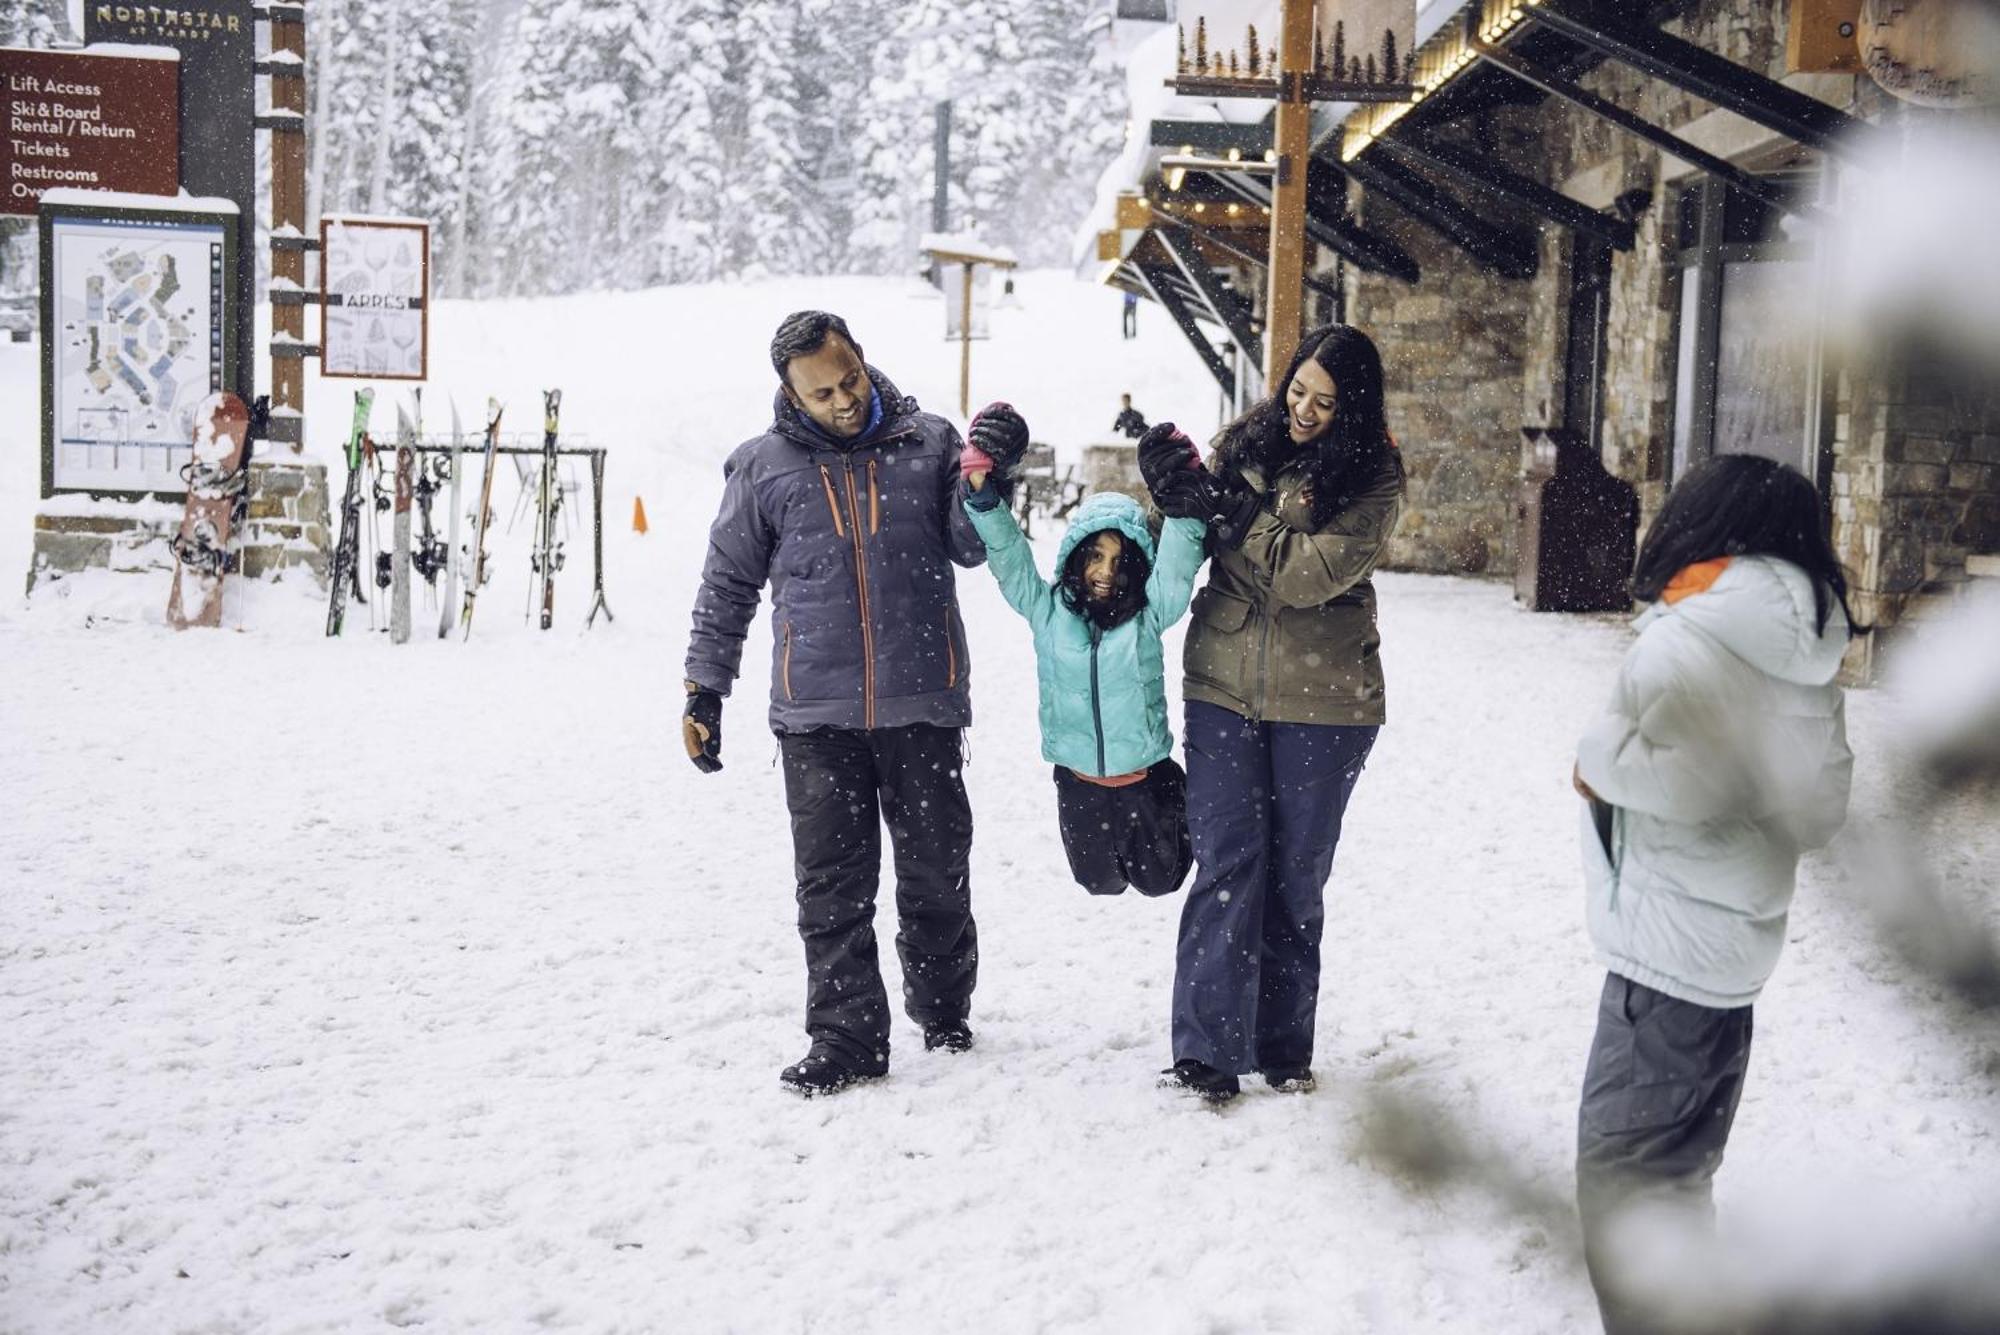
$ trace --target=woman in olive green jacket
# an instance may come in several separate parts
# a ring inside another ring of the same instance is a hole
[[[1208,520],[1211,575],[1194,600],[1184,659],[1189,820],[1199,871],[1182,914],[1173,1000],[1173,1082],[1217,1102],[1236,1096],[1239,1073],[1260,1072],[1275,1089],[1310,1089],[1323,902],[1345,807],[1385,716],[1372,575],[1400,515],[1404,471],[1384,420],[1381,359],[1366,334],[1335,324],[1306,334],[1275,395],[1257,404],[1218,435],[1210,467],[1183,473],[1187,459],[1156,434],[1141,443],[1142,465],[1162,511]]]

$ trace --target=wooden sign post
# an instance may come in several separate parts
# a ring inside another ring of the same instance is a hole
[[[949,236],[934,233],[924,236],[921,250],[935,266],[962,265],[962,300],[960,308],[959,333],[961,347],[960,392],[961,416],[970,416],[970,351],[973,334],[973,309],[975,268],[979,265],[987,265],[1006,271],[1016,267],[1017,261],[1009,251],[984,246],[975,237]]]

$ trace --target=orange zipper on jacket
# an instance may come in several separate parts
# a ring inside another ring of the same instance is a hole
[[[870,519],[869,532],[873,536],[879,532],[880,516],[880,506],[876,475],[876,460],[870,459],[868,466],[868,477],[870,508]]]
[[[788,700],[795,698],[790,675],[792,655],[792,628],[789,622],[784,625],[784,640],[782,666],[782,675],[784,688]]]
[[[952,609],[948,606],[945,611],[945,626],[947,646],[948,679],[947,684],[948,689],[955,688],[957,674],[956,667],[955,639],[953,634]]]
[[[819,468],[828,505],[837,536],[845,538],[847,534],[842,520],[828,468],[820,463]]]
[[[846,490],[852,527],[852,539],[863,644],[864,728],[872,730],[875,724],[874,650],[871,613],[859,503],[851,457],[843,463]]]

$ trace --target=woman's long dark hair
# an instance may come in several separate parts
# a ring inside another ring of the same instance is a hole
[[[1847,600],[1848,580],[1828,537],[1821,497],[1801,473],[1777,461],[1749,454],[1725,454],[1697,464],[1673,487],[1640,548],[1631,586],[1639,601],[1654,602],[1679,571],[1698,562],[1736,555],[1758,555],[1779,558],[1803,569],[1814,582],[1818,632],[1823,633],[1834,601],[1838,601],[1854,633],[1865,633],[1871,628],[1856,622]]]
[[[1059,597],[1069,610],[1091,622],[1101,631],[1107,631],[1135,617],[1145,605],[1150,563],[1140,548],[1130,537],[1114,528],[1096,530],[1079,541],[1065,560],[1059,584]],[[1120,540],[1120,552],[1115,573],[1112,597],[1105,603],[1094,602],[1088,595],[1084,581],[1084,568],[1089,558],[1089,549],[1101,532],[1114,532]]]
[[[1270,382],[1274,391],[1223,428],[1214,442],[1221,467],[1230,468],[1251,461],[1269,474],[1290,461],[1301,449],[1312,449],[1313,523],[1317,528],[1348,505],[1356,494],[1375,484],[1387,467],[1394,466],[1400,483],[1403,468],[1386,426],[1383,370],[1378,350],[1367,335],[1351,325],[1327,324],[1307,332],[1301,340],[1282,378]],[[1318,364],[1335,383],[1335,412],[1327,430],[1307,447],[1298,446],[1290,439],[1286,395],[1294,376],[1309,358]]]

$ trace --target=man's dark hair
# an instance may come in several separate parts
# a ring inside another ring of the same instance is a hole
[[[1657,601],[1678,571],[1698,562],[1737,555],[1762,555],[1784,560],[1802,569],[1813,580],[1817,630],[1823,632],[1833,603],[1837,600],[1856,635],[1870,629],[1856,622],[1848,605],[1848,579],[1827,535],[1823,501],[1810,481],[1796,470],[1767,458],[1745,454],[1724,454],[1699,463],[1675,484],[1641,545],[1632,582],[1633,596],[1642,601]]]
[[[770,344],[771,363],[781,382],[789,383],[787,369],[791,359],[812,354],[824,347],[830,335],[838,335],[865,361],[864,353],[841,317],[824,311],[809,310],[792,313],[782,321]]]

